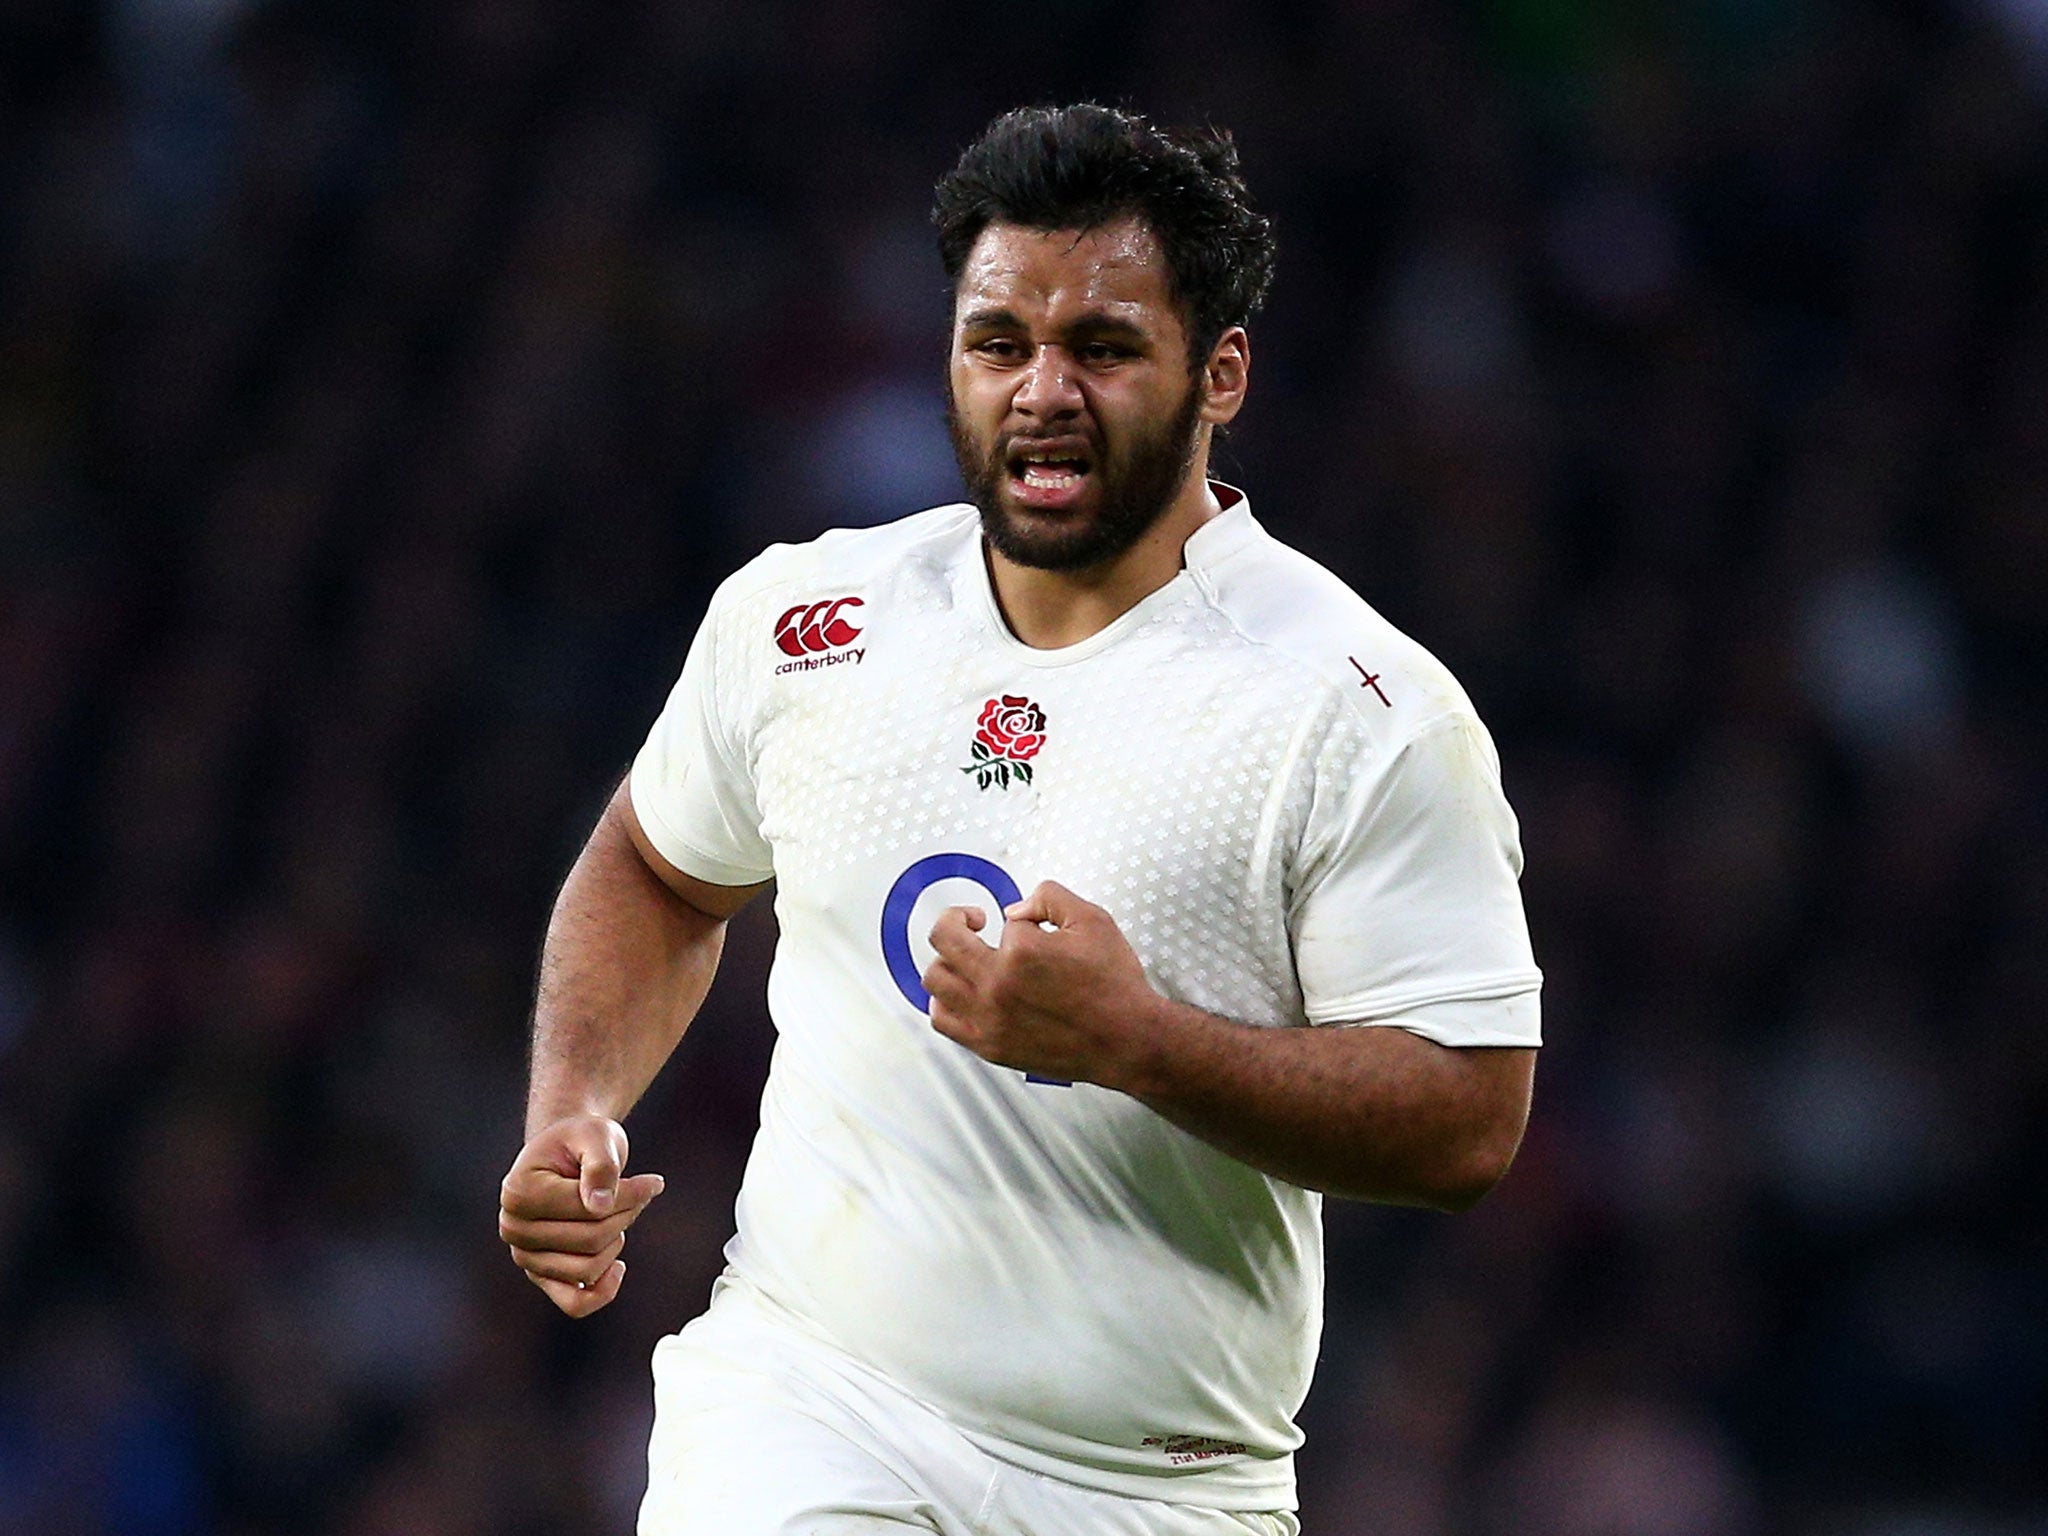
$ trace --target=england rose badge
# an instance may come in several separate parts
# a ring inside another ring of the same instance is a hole
[[[1031,761],[1046,742],[1046,719],[1040,707],[1024,696],[1004,695],[984,702],[971,747],[973,761],[959,770],[974,776],[979,789],[985,790],[993,785],[1008,788],[1013,780],[1029,784],[1034,776]]]

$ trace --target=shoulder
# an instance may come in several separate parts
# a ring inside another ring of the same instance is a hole
[[[832,529],[807,542],[770,544],[721,583],[712,601],[713,614],[753,613],[779,602],[789,605],[848,600],[860,602],[873,590],[949,570],[972,547],[979,516],[970,504],[951,504],[932,508],[874,527]]]
[[[1246,511],[1233,517],[1235,522],[1192,569],[1209,602],[1243,640],[1276,656],[1381,742],[1406,740],[1445,717],[1477,718],[1470,699],[1447,667],[1418,642],[1400,630],[1326,567],[1268,534]]]

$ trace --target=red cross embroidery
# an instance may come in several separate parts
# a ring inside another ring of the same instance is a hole
[[[1356,657],[1346,657],[1358,672],[1363,680],[1361,686],[1369,688],[1377,695],[1383,705],[1391,707],[1391,702],[1379,685],[1380,674],[1369,673]]]

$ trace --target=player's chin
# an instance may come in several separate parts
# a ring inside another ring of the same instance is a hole
[[[1089,563],[1102,543],[1099,512],[1091,499],[1067,506],[1049,508],[1018,504],[1005,496],[998,496],[999,527],[990,531],[998,551],[1021,564],[1050,569],[1066,569]]]

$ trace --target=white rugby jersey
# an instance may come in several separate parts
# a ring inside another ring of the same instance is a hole
[[[721,586],[629,780],[635,809],[656,849],[696,878],[734,886],[775,878],[780,938],[767,990],[778,1039],[728,1253],[731,1276],[770,1308],[936,1407],[996,1456],[1110,1491],[1233,1509],[1292,1507],[1294,1423],[1318,1349],[1322,1307],[1321,1197],[1229,1158],[1121,1093],[1036,1080],[988,1063],[933,1031],[921,983],[932,922],[950,904],[998,906],[1050,878],[1109,911],[1164,995],[1260,1027],[1399,1022],[1450,1045],[1537,1045],[1534,968],[1517,886],[1521,855],[1490,741],[1449,672],[1325,570],[1264,533],[1240,492],[1216,487],[1227,508],[1186,541],[1184,570],[1101,632],[1065,649],[1033,650],[1010,634],[994,600],[973,507],[957,505],[765,552]]]

